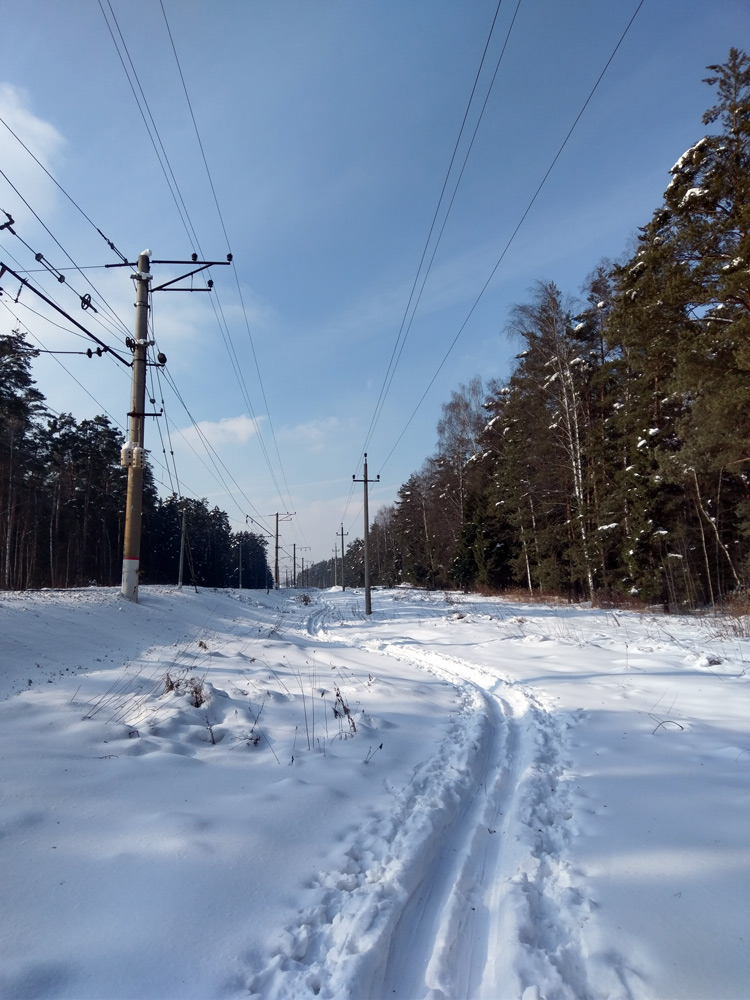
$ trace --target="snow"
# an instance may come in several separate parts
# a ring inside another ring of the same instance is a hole
[[[0,750],[3,788],[0,818],[3,925],[0,997],[111,998],[327,998],[428,1000],[746,997],[750,973],[747,922],[750,863],[750,729],[748,697],[750,630],[742,619],[664,616],[399,589],[373,591],[373,616],[365,616],[361,591],[200,592],[146,587],[137,606],[110,589],[0,594]]]
[[[681,172],[688,162],[693,162],[696,153],[701,150],[709,142],[708,137],[704,137],[684,152],[669,171],[673,174]]]
[[[680,202],[680,208],[684,207],[689,203],[702,196],[706,193],[706,189],[702,187],[692,187],[685,192]]]

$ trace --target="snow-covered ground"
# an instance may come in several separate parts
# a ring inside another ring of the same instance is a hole
[[[377,590],[370,619],[358,592],[220,592],[143,588],[137,607],[109,589],[0,595],[0,900],[0,997],[157,1000],[218,998],[493,999],[747,998],[750,994],[750,643],[731,622],[513,603],[481,597]]]

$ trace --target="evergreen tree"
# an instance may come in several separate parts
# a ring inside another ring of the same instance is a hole
[[[39,353],[30,346],[21,332],[15,329],[10,336],[0,336],[0,513],[0,585],[6,589],[28,586],[33,574],[33,563],[36,550],[38,520],[35,511],[36,490],[33,483],[36,448],[33,439],[35,427],[44,412],[44,396],[35,388],[31,373],[31,361]],[[32,554],[32,565],[28,565],[30,550]]]
[[[620,418],[629,456],[623,476],[629,476],[627,557],[635,588],[648,595],[660,591],[669,598],[713,600],[717,592],[740,583],[740,561],[749,554],[747,534],[739,533],[737,513],[748,500],[748,483],[742,469],[750,427],[750,237],[750,59],[733,48],[725,65],[712,67],[706,82],[717,89],[717,101],[702,117],[705,124],[718,126],[717,132],[703,137],[676,161],[663,203],[640,235],[636,255],[616,271],[617,293],[610,322],[611,336],[621,349],[628,374]],[[684,563],[676,576],[669,560]]]

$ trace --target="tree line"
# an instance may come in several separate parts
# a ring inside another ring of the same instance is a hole
[[[669,606],[710,604],[747,585],[750,566],[750,61],[745,52],[733,48],[726,63],[708,69],[715,102],[702,117],[709,131],[675,162],[662,203],[639,231],[634,249],[615,263],[604,261],[594,268],[577,302],[550,281],[540,281],[510,315],[507,330],[520,346],[509,379],[484,386],[478,377],[452,394],[437,427],[437,451],[400,487],[396,502],[379,510],[370,528],[371,579],[374,584],[501,589],[522,587],[532,593],[602,601],[632,597]],[[353,584],[363,583],[361,539],[347,549],[345,577]]]
[[[18,329],[9,335],[0,335],[0,588],[9,589],[119,584],[121,580],[127,473],[120,463],[122,436],[104,415],[78,422],[69,414],[51,415],[31,376],[31,363],[38,353]],[[210,587],[238,587],[241,581],[243,589],[273,586],[266,555],[267,539],[252,532],[232,533],[226,513],[202,500],[158,496],[151,471],[147,467],[144,484],[141,570],[143,583],[177,583],[183,518],[187,527],[183,580]]]

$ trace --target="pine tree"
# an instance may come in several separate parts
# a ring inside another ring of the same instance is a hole
[[[712,600],[717,590],[739,583],[739,555],[747,552],[747,537],[737,551],[737,506],[748,501],[748,484],[741,467],[748,458],[746,443],[750,434],[750,116],[750,59],[733,48],[725,65],[712,67],[706,82],[717,89],[717,101],[703,116],[704,124],[719,126],[717,132],[704,136],[675,162],[663,203],[641,233],[636,254],[615,273],[618,287],[610,327],[628,369],[621,418],[628,445],[629,503],[631,576],[651,594],[669,587],[673,594]],[[683,574],[673,574],[669,559],[683,561]]]
[[[35,387],[31,372],[31,360],[39,354],[28,343],[20,331],[14,330],[12,335],[0,336],[0,513],[0,586],[6,589],[26,586],[33,568],[28,565],[29,544],[36,551],[37,520],[32,511],[34,464],[36,448],[33,440],[34,430],[44,412],[44,397]]]

